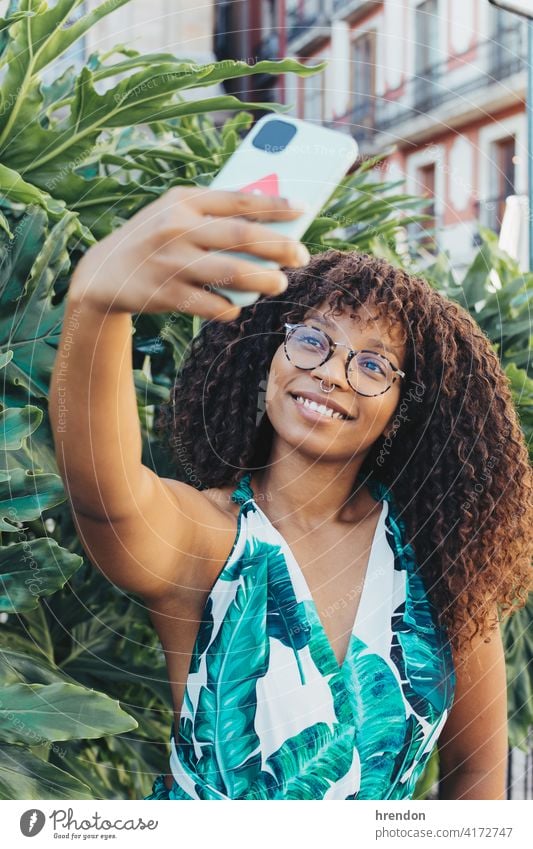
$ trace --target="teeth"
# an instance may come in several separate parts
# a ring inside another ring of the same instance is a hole
[[[301,396],[296,396],[296,401],[318,412],[331,418],[336,418],[345,420],[347,417],[336,411],[331,410],[333,409],[317,403]]]

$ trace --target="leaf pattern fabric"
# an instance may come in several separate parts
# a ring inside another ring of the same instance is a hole
[[[147,800],[254,799],[411,799],[451,708],[455,690],[455,672],[450,648],[418,571],[412,547],[405,543],[405,529],[391,492],[375,478],[365,481],[382,510],[373,540],[361,597],[344,662],[339,666],[300,567],[287,543],[255,502],[249,474],[244,475],[231,498],[240,505],[234,546],[208,597],[191,658],[176,741],[174,723],[170,731],[172,788],[166,788],[163,775],[157,776]]]

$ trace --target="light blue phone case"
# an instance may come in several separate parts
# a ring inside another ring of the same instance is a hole
[[[358,147],[356,141],[348,134],[284,115],[273,114],[262,117],[247,135],[210,184],[210,188],[237,191],[253,191],[286,197],[292,205],[304,208],[305,212],[291,221],[262,222],[264,226],[298,240],[306,231],[357,157]],[[252,144],[254,139],[268,121],[282,121],[293,125],[297,132],[282,150],[262,150]],[[260,293],[232,289],[212,284],[216,292],[240,307],[254,303],[260,297]],[[226,251],[231,255],[272,268],[279,268],[278,263],[260,258],[248,253]]]

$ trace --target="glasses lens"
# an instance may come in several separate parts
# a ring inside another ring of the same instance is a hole
[[[351,359],[348,368],[348,379],[350,384],[355,391],[368,396],[377,395],[383,392],[392,384],[394,373],[387,359],[374,352],[361,351]],[[321,331],[305,325],[299,325],[287,335],[285,346],[287,355],[290,361],[296,366],[303,369],[310,369],[315,368],[326,361],[329,351],[329,343],[325,334]]]
[[[307,326],[299,326],[292,331],[289,335],[286,342],[286,348],[287,354],[291,362],[296,366],[304,369],[309,368],[313,368],[321,364],[327,357],[329,350],[329,344],[325,335],[320,331]]]
[[[375,353],[371,352],[361,351],[356,356],[351,359],[348,370],[348,374],[349,382],[356,391],[366,395],[374,395],[379,394],[387,389],[392,382],[393,376],[393,371],[390,365],[386,359]]]

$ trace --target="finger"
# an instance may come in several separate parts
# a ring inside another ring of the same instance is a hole
[[[260,264],[228,256],[222,253],[206,252],[201,252],[201,257],[187,266],[187,279],[196,283],[208,283],[213,285],[247,291],[257,292],[267,295],[277,295],[286,290],[288,281],[285,274],[276,268],[264,268]]]
[[[235,320],[241,312],[241,308],[231,303],[225,298],[219,295],[206,291],[201,287],[189,284],[183,284],[181,275],[176,278],[180,283],[180,295],[179,299],[172,298],[172,281],[169,282],[166,288],[164,301],[157,305],[157,312],[177,311],[198,316],[211,320],[226,321]]]
[[[235,215],[240,215],[261,220],[292,220],[302,214],[304,210],[291,207],[287,199],[282,197],[251,193],[219,190],[202,187],[195,187],[188,194],[188,201],[195,209],[203,214],[211,214],[216,216]]]
[[[211,219],[204,217],[201,222],[190,234],[191,239],[195,245],[204,249],[210,249],[242,251],[270,260],[276,261],[280,265],[298,267],[307,263],[311,257],[303,244],[285,235],[280,234],[263,225],[246,221],[243,217]]]

